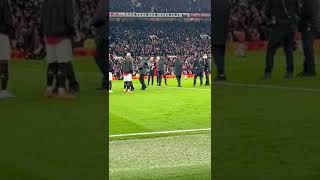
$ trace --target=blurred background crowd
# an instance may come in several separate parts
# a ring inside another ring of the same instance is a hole
[[[206,13],[210,13],[211,11],[211,0],[158,0],[154,1],[150,0],[111,0],[109,1],[110,11],[115,12],[146,12],[169,13],[201,13],[199,12]]]
[[[43,40],[41,38],[40,24],[40,20],[41,16],[40,11],[44,0],[11,0],[11,8],[14,27],[14,36],[12,42],[12,48],[20,52],[24,53],[26,59],[30,58],[35,59],[43,57],[45,53],[44,48]],[[75,0],[76,3],[75,8],[75,20],[79,20],[75,27],[76,29],[79,42],[81,44],[88,38],[92,38],[94,34],[94,30],[91,24],[91,20],[96,8],[97,0]]]
[[[231,41],[254,41],[265,40],[266,36],[266,19],[263,11],[265,0],[232,0],[232,4],[231,15],[229,24],[230,38]]]

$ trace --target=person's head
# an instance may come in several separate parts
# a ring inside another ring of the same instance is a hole
[[[203,59],[207,59],[208,57],[206,53],[203,55]]]

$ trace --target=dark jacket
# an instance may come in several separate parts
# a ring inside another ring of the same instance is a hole
[[[301,3],[301,12],[299,26],[299,30],[301,31],[302,29],[309,28],[315,28],[317,23],[317,16],[319,8],[318,4],[316,4],[320,1],[316,0],[302,0]]]
[[[98,41],[102,39],[107,39],[107,25],[106,27],[107,21],[107,0],[100,0],[97,6],[96,11],[93,18],[92,23],[93,25],[96,29],[96,41]]]
[[[193,64],[194,71],[196,72],[200,72],[204,71],[204,60],[201,58],[197,59],[196,59]]]
[[[141,60],[139,67],[139,74],[144,75],[148,74],[147,73],[148,64],[146,60],[142,59],[144,60]]]
[[[228,26],[230,13],[231,5],[230,0],[214,0],[212,1],[213,5],[212,14],[213,18],[212,16],[213,40],[213,44],[216,45],[222,45],[226,44],[228,32]]]
[[[299,18],[300,12],[299,1],[297,0],[267,0],[265,8],[265,14],[268,19],[269,23],[273,24],[284,25],[297,25]]]
[[[109,59],[108,67],[108,71],[111,72],[113,72],[113,62]]]
[[[211,63],[210,65],[210,59],[206,59],[205,61],[204,59],[204,71],[210,72],[211,70],[211,65],[210,67]]]
[[[164,67],[166,63],[164,59],[162,58],[161,57],[158,63],[158,67],[157,65],[158,69],[157,68],[158,72],[163,72],[164,73],[165,72],[165,68]]]
[[[41,26],[44,36],[49,37],[70,37],[70,38],[75,34],[74,25],[74,13],[73,15],[74,10],[73,1],[71,0],[48,0],[44,1],[43,6],[41,12]]]
[[[125,73],[133,73],[133,63],[131,58],[127,58],[123,61],[122,68],[122,72]]]
[[[14,35],[13,26],[12,18],[10,10],[10,5],[8,1],[9,0],[0,0],[0,33],[4,34],[12,38],[13,38]]]
[[[176,61],[174,63],[174,74],[177,76],[181,76],[183,69],[182,67],[183,65],[182,61],[180,59],[176,59]]]
[[[320,1],[317,0],[316,3],[315,7],[316,11],[315,17],[316,15],[315,22],[315,29],[317,32],[318,34],[320,31]]]

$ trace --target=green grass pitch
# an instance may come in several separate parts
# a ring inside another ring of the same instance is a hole
[[[312,180],[320,179],[320,160],[318,154],[320,150],[319,135],[320,124],[319,117],[320,84],[319,77],[313,78],[296,78],[289,80],[284,79],[285,60],[283,54],[279,52],[275,60],[275,66],[272,80],[264,81],[260,80],[263,74],[265,55],[261,52],[249,53],[246,58],[242,59],[236,58],[231,55],[227,56],[227,68],[228,82],[215,84],[213,89],[214,93],[214,98],[213,108],[215,117],[213,126],[214,140],[213,138],[214,170],[213,175],[214,179],[225,180],[243,179],[258,180],[282,180],[286,179],[295,180],[307,179]],[[295,58],[295,74],[299,73],[302,69],[302,54],[296,51]],[[320,69],[319,64],[316,69]]]
[[[106,137],[105,130],[106,120],[107,96],[106,92],[99,92],[94,89],[100,84],[101,76],[97,69],[93,59],[82,59],[75,62],[76,73],[80,82],[81,90],[76,100],[71,101],[49,100],[42,97],[43,92],[45,85],[45,71],[46,67],[44,61],[13,61],[10,65],[11,73],[10,90],[18,97],[0,102],[0,139],[1,143],[0,154],[0,179],[7,180],[70,180],[75,179],[79,180],[98,179],[106,175],[105,165],[106,161],[105,141]]]
[[[168,87],[157,87],[155,82],[154,86],[149,86],[146,91],[139,90],[141,87],[138,81],[134,81],[135,92],[130,94],[123,92],[123,81],[113,81],[113,93],[109,93],[110,145],[110,171],[110,179],[210,179],[211,155],[211,131],[187,133],[173,133],[157,135],[151,133],[143,136],[139,136],[115,138],[112,136],[121,134],[123,135],[135,133],[141,133],[198,129],[206,129],[211,127],[211,87],[199,86],[199,82],[197,88],[192,87],[192,79],[182,80],[182,88],[177,88],[176,79],[168,79]]]

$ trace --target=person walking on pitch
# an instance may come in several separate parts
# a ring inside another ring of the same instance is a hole
[[[209,86],[210,84],[209,76],[210,74],[210,61],[207,55],[208,54],[204,54],[203,56],[204,62],[204,70],[206,81],[205,86]]]
[[[149,63],[150,71],[148,73],[148,87],[150,84],[150,78],[151,80],[151,84],[153,87],[154,79],[155,71],[156,67],[156,63],[154,62],[154,58],[153,55],[150,59]]]
[[[174,62],[174,73],[176,77],[178,83],[178,87],[181,87],[181,77],[183,69],[183,64],[181,60],[179,59],[181,58],[176,58],[176,60]]]
[[[195,87],[196,85],[197,79],[199,76],[200,80],[200,86],[204,85],[203,84],[203,76],[204,66],[204,62],[203,58],[198,58],[196,55],[196,59],[193,64],[194,78],[193,86]]]
[[[141,62],[140,60],[139,71],[139,80],[142,87],[141,86],[141,90],[145,90],[147,87],[145,83],[145,76],[147,72],[148,67],[148,63],[146,59],[144,58],[140,58]]]

